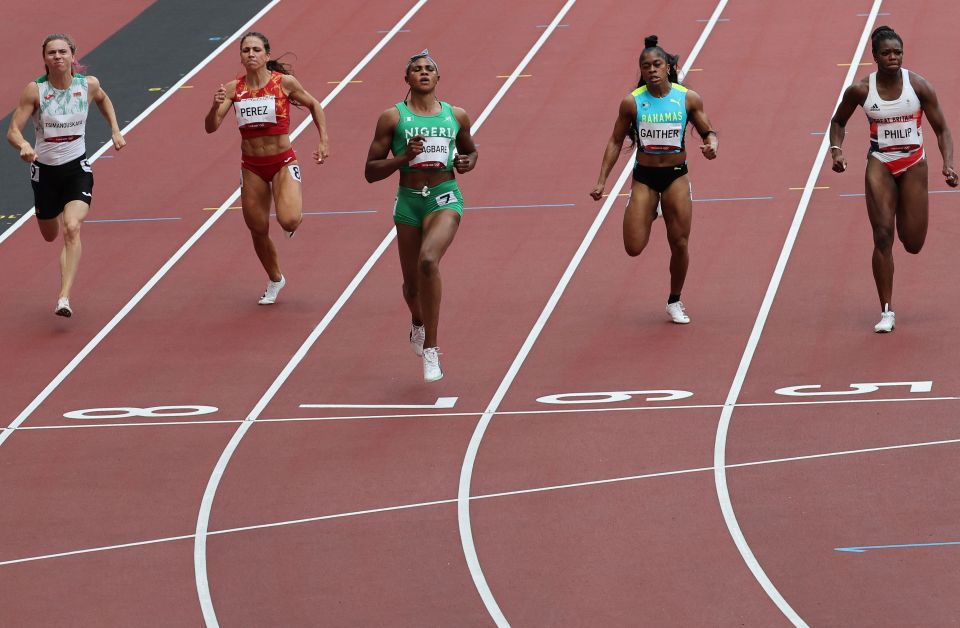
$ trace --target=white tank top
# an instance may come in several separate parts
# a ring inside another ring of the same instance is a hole
[[[914,151],[923,146],[923,140],[921,127],[922,117],[922,109],[921,104],[911,84],[908,70],[901,68],[902,78],[902,92],[896,100],[884,100],[880,98],[876,85],[876,71],[869,75],[869,92],[863,108],[868,118],[870,126],[871,150],[883,152]]]
[[[89,108],[88,87],[87,79],[84,75],[76,74],[67,89],[56,89],[45,76],[38,78],[39,106],[34,115],[37,160],[43,165],[61,165],[83,156],[86,152],[84,139],[86,121]]]

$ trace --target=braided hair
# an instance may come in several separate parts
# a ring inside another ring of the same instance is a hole
[[[679,62],[679,55],[671,55],[658,45],[659,41],[657,34],[645,37],[644,43],[645,49],[641,52],[638,63],[642,63],[643,57],[648,54],[654,54],[660,57],[668,66],[668,80],[672,83],[680,83],[677,69]],[[635,118],[631,123],[628,133],[633,145],[639,144],[638,131]],[[646,85],[642,71],[637,84],[637,89]]]
[[[871,35],[872,52],[875,54],[879,51],[880,44],[884,41],[889,40],[897,40],[902,48],[903,44],[903,39],[890,27],[885,25],[881,25],[874,30]]]

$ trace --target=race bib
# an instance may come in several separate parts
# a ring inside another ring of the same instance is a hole
[[[880,151],[891,151],[917,148],[922,144],[922,137],[916,120],[912,119],[904,122],[877,123],[877,135],[878,143]]]
[[[277,119],[276,112],[276,100],[274,96],[245,99],[235,102],[234,105],[238,126],[242,127],[253,124],[276,124]]]
[[[682,145],[683,135],[683,126],[675,123],[655,123],[645,122],[639,124],[638,129],[639,144],[645,149],[670,151],[680,149]]]
[[[44,141],[55,142],[69,141],[83,135],[85,126],[86,116],[86,112],[78,112],[80,113],[51,115],[46,112],[42,117],[42,136]]]
[[[447,137],[424,137],[423,152],[415,157],[408,165],[412,168],[425,169],[439,169],[446,168],[449,162],[451,139]]]
[[[436,198],[436,206],[441,207],[457,202],[458,200],[456,193],[451,191],[438,195]]]
[[[30,163],[30,177],[32,181],[36,182],[40,182],[40,169],[36,163]]]

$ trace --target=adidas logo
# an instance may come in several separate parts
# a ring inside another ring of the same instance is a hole
[[[874,103],[870,109],[872,111],[878,111],[879,109],[879,107],[877,103]]]

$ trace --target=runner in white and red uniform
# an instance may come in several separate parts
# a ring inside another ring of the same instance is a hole
[[[267,288],[259,300],[260,305],[273,304],[286,281],[281,271],[276,248],[269,235],[271,201],[275,204],[278,222],[287,236],[292,238],[302,220],[301,170],[289,138],[290,104],[294,103],[309,110],[320,137],[319,146],[313,154],[315,162],[321,165],[330,153],[324,113],[319,102],[305,90],[286,65],[270,58],[270,45],[265,35],[258,32],[249,32],[240,39],[241,62],[245,69],[245,75],[218,88],[205,121],[205,130],[210,134],[218,129],[230,109],[234,109],[241,137],[241,169],[242,179],[241,204],[245,222],[251,233],[255,251],[268,277]]]
[[[60,257],[61,286],[54,313],[69,318],[73,312],[69,299],[81,256],[80,227],[90,208],[93,191],[93,173],[86,156],[85,135],[86,121],[90,103],[96,103],[111,128],[114,149],[119,150],[125,145],[111,101],[95,77],[81,74],[81,68],[75,59],[76,45],[67,34],[48,35],[43,42],[42,51],[46,72],[25,87],[8,129],[7,140],[19,153],[22,160],[30,164],[30,176],[34,194],[36,215],[42,236],[48,242],[56,241],[62,225],[64,244]],[[32,147],[22,134],[22,130],[32,116],[36,133],[36,145]]]
[[[882,312],[880,321],[873,327],[877,333],[893,332],[896,321],[891,305],[894,268],[892,253],[895,232],[909,253],[919,253],[923,246],[928,228],[928,168],[923,146],[922,119],[925,114],[936,137],[943,162],[942,173],[948,186],[957,187],[960,180],[954,168],[952,136],[931,84],[919,75],[902,68],[903,39],[891,28],[882,25],[872,33],[872,51],[878,69],[846,90],[830,125],[832,167],[835,172],[845,172],[847,163],[842,151],[846,123],[858,106],[863,108],[869,120],[871,141],[866,168],[866,203],[873,234],[872,268]]]

